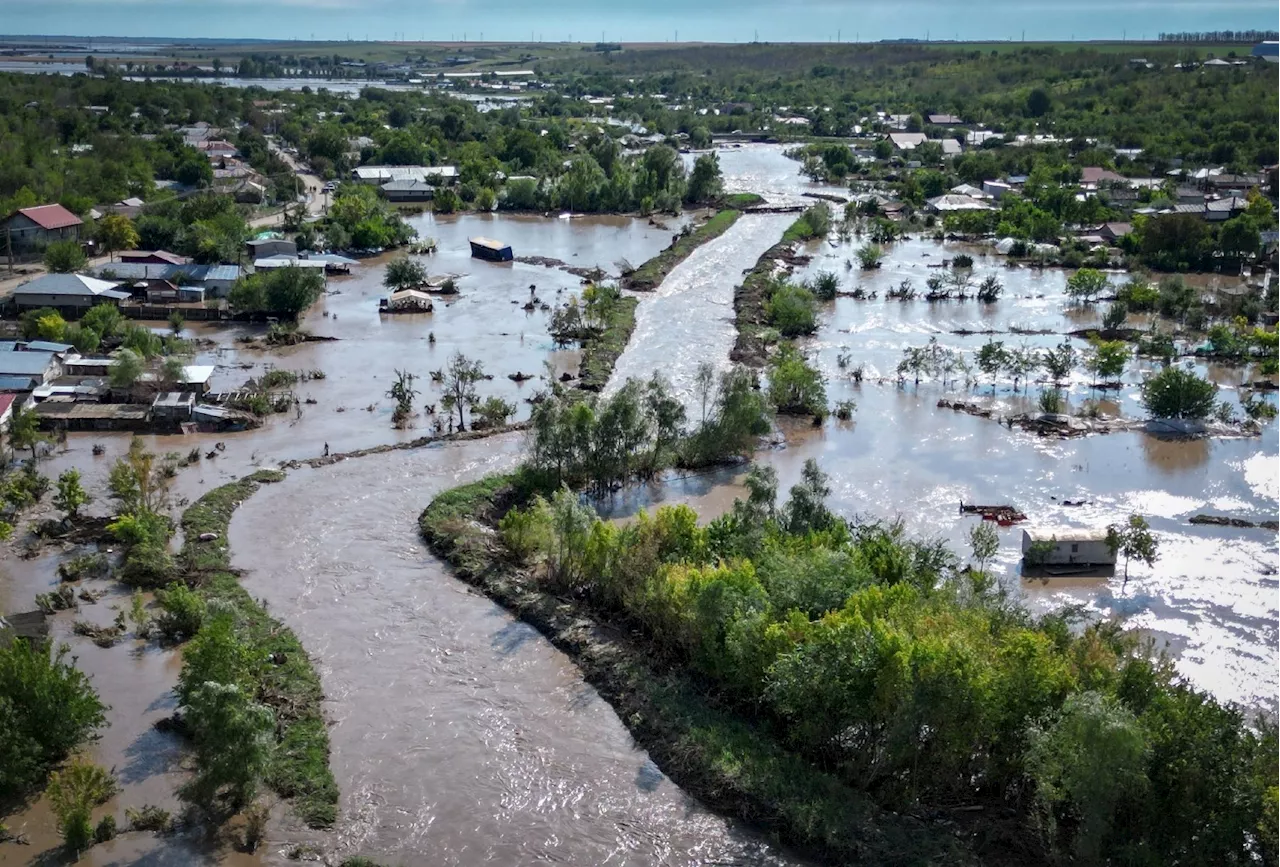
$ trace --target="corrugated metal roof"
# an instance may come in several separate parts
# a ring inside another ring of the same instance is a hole
[[[82,220],[75,214],[59,204],[52,204],[21,209],[17,212],[31,220],[41,227],[47,230],[54,230],[83,224]]]
[[[180,273],[190,282],[207,282],[212,281],[233,282],[240,277],[240,268],[236,265],[205,265],[187,264],[181,265],[149,263],[118,263],[99,268],[99,273],[110,273],[119,279],[127,281],[146,280],[171,280]]]
[[[0,375],[0,391],[30,391],[34,386],[38,378],[27,376],[12,376]]]
[[[38,376],[43,377],[53,362],[54,354],[47,352],[24,351],[0,354],[0,376]]]
[[[128,297],[128,293],[117,293],[115,283],[78,274],[52,273],[45,274],[19,286],[14,291],[14,295],[32,294],[114,298],[119,297]]]

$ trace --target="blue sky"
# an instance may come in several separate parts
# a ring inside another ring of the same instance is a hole
[[[419,39],[558,40],[663,41],[678,37],[682,41],[749,41],[758,33],[760,40],[809,41],[898,38],[1020,39],[1086,39],[1153,38],[1161,31],[1278,28],[1277,0],[988,0],[982,3],[935,0],[759,0],[634,0],[628,3],[581,0],[283,0],[0,0],[0,34],[25,34],[320,39]]]

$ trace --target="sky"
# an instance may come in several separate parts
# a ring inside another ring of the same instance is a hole
[[[893,38],[985,40],[1154,39],[1159,32],[1280,28],[1277,0],[954,0],[655,0],[548,0],[173,0],[0,0],[0,34],[362,40],[611,41],[866,41]]]

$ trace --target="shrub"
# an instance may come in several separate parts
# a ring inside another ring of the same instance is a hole
[[[863,270],[873,270],[879,268],[884,255],[883,249],[877,243],[868,243],[858,248],[856,252],[860,265]]]
[[[206,606],[202,597],[181,583],[171,583],[168,588],[158,591],[156,595],[161,612],[155,619],[156,626],[165,638],[174,641],[190,639],[198,633],[206,616]]]
[[[820,301],[831,301],[835,299],[839,288],[838,276],[833,272],[821,270],[807,286],[814,296]]]
[[[174,579],[176,568],[172,555],[161,545],[147,542],[133,546],[127,554],[120,572],[120,580],[128,586],[138,588],[154,588],[166,586]]]
[[[966,254],[959,254],[952,258],[952,267],[959,269],[967,269],[973,267],[974,261],[972,257]]]
[[[1048,414],[1059,414],[1063,412],[1064,408],[1063,392],[1058,389],[1043,389],[1039,395],[1038,402],[1041,412]]]
[[[766,307],[770,324],[784,336],[789,338],[813,333],[817,327],[817,316],[816,299],[808,289],[785,282],[775,286]]]
[[[78,758],[62,769],[51,773],[46,793],[67,847],[74,852],[81,852],[92,844],[94,834],[91,818],[92,809],[108,800],[115,792],[117,788],[114,778],[104,768]]]

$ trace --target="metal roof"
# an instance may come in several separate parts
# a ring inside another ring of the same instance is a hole
[[[1040,528],[1023,529],[1025,536],[1033,541],[1055,541],[1060,543],[1067,542],[1077,543],[1082,542],[1105,542],[1107,537],[1107,530],[1099,529],[1064,527],[1046,527]]]
[[[64,353],[73,349],[73,345],[47,341],[42,341],[36,340],[26,344],[27,351],[34,351],[58,353]]]
[[[240,266],[234,265],[160,264],[154,263],[117,263],[98,268],[98,273],[111,273],[118,279],[129,281],[153,279],[158,280],[171,280],[181,273],[190,282],[233,282],[241,276]]]
[[[117,292],[115,283],[78,274],[50,273],[45,274],[19,286],[14,291],[14,295],[33,294],[75,297],[96,297],[121,299],[129,297],[127,292]]]
[[[55,359],[51,352],[20,351],[0,354],[0,376],[39,376],[43,377]]]
[[[0,391],[30,391],[34,385],[37,378],[29,376],[14,376],[0,375]]]
[[[59,204],[45,205],[21,209],[16,212],[34,222],[42,228],[48,230],[52,230],[74,226],[82,225],[83,221],[75,214]]]

